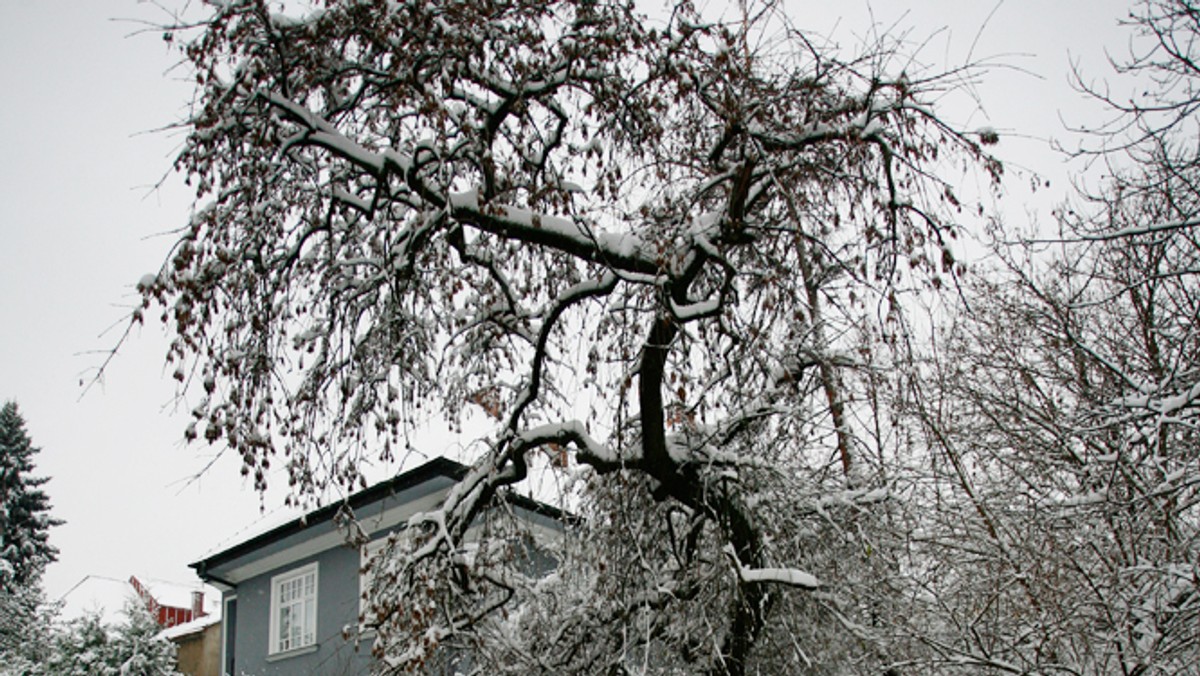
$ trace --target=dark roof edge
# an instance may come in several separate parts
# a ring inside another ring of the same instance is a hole
[[[207,570],[318,524],[332,520],[345,505],[353,509],[440,476],[459,481],[470,468],[462,464],[444,457],[437,457],[420,466],[357,492],[342,500],[333,502],[274,528],[189,565],[203,578]]]
[[[420,466],[362,490],[342,500],[334,502],[214,554],[188,565],[203,579],[207,578],[210,569],[237,558],[243,555],[324,522],[332,520],[345,505],[355,509],[383,498],[391,494],[413,487],[437,477],[445,477],[459,482],[469,470],[467,466],[444,457],[437,457]],[[570,523],[576,519],[560,509],[526,496],[509,492],[503,496],[511,504],[550,518]]]
[[[502,496],[511,504],[526,509],[540,515],[562,522],[567,525],[574,525],[579,521],[578,517],[561,509],[521,494],[507,492]]]

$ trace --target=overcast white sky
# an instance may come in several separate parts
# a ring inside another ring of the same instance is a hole
[[[80,384],[115,343],[138,278],[158,268],[171,239],[160,235],[186,222],[191,200],[180,181],[171,178],[159,192],[148,189],[168,171],[179,137],[166,133],[145,133],[181,119],[191,88],[170,70],[175,58],[155,32],[133,36],[138,24],[113,19],[162,19],[160,8],[133,0],[0,0],[0,327],[0,401],[16,399],[40,454],[36,459],[57,515],[68,522],[50,533],[61,554],[44,579],[48,595],[55,599],[86,575],[193,580],[186,565],[260,518],[260,498],[242,483],[235,461],[220,462],[200,481],[187,483],[210,459],[215,449],[180,444],[184,420],[171,415],[172,381],[162,367],[165,341],[152,325],[124,347],[102,384],[81,397]],[[999,153],[1017,164],[1035,165],[1054,179],[1051,195],[1065,188],[1059,160],[1045,148],[1045,138],[1063,135],[1060,116],[1074,120],[1095,114],[1095,108],[1068,87],[1069,53],[1098,78],[1108,74],[1103,49],[1122,54],[1129,34],[1115,25],[1131,3],[1114,0],[1007,0],[1003,2],[878,0],[873,11],[878,24],[900,23],[917,36],[934,36],[920,56],[926,63],[1005,55],[1000,60],[1028,71],[994,69],[979,91],[987,114],[975,112],[966,123],[1024,135],[1004,137]],[[863,35],[870,13],[864,0],[833,3],[795,1],[813,29]],[[1004,208],[1010,219],[1045,210],[1046,201],[1026,207],[1026,196],[1017,189]],[[976,45],[974,38],[994,8],[995,12]],[[278,506],[281,496],[267,496],[267,510]]]

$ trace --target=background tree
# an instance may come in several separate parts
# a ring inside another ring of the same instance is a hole
[[[45,662],[52,649],[52,638],[58,605],[46,601],[40,585],[17,586],[10,591],[0,591],[0,674],[30,674],[34,666]]]
[[[612,674],[626,668],[730,674],[767,670],[872,670],[892,659],[879,628],[901,616],[893,521],[884,504],[899,444],[869,396],[907,363],[889,349],[906,330],[899,297],[912,289],[939,286],[958,272],[951,247],[962,208],[952,186],[965,165],[998,177],[1001,168],[979,148],[995,134],[963,134],[936,116],[932,101],[970,72],[928,72],[888,38],[850,56],[794,27],[776,3],[747,4],[731,18],[704,16],[684,1],[653,23],[624,1],[330,2],[300,17],[279,15],[264,1],[213,2],[210,17],[166,35],[180,45],[199,85],[178,165],[206,201],[183,231],[168,264],[139,284],[145,300],[134,321],[157,305],[174,336],[169,355],[195,421],[185,434],[233,448],[260,488],[281,462],[298,497],[360,483],[362,462],[406,452],[410,432],[430,421],[456,428],[473,418],[490,418],[474,467],[435,513],[418,515],[377,575],[372,601],[384,669],[418,669],[442,644],[468,646],[488,669]],[[521,565],[520,526],[495,498],[526,479],[545,451],[578,468],[570,488],[586,524],[561,542],[562,572],[550,582],[529,578]],[[567,623],[552,611],[568,598],[577,601]],[[467,528],[482,520],[483,538],[467,542]]]
[[[129,602],[125,608],[123,621],[113,624],[105,623],[99,613],[88,613],[50,631],[50,649],[43,659],[33,662],[27,662],[18,670],[6,671],[0,666],[0,673],[18,673],[30,676],[176,676],[176,646],[168,640],[158,636],[161,629],[143,605],[136,602]]]
[[[1037,672],[1102,673],[1187,673],[1196,664],[1200,599],[1198,487],[1196,413],[1186,396],[1156,400],[1170,372],[1185,373],[1197,353],[1194,284],[1164,259],[1162,243],[1137,238],[1094,247],[1083,256],[1076,246],[1067,247],[1062,264],[1032,276],[977,284],[971,297],[972,318],[962,318],[946,336],[942,380],[927,389],[940,393],[938,409],[928,420],[940,478],[941,524],[923,545],[938,568],[930,585],[954,622],[936,647],[948,659],[978,665],[1002,663]]]
[[[922,411],[942,471],[938,498],[962,509],[939,511],[945,524],[926,544],[938,565],[930,583],[950,620],[934,648],[949,662],[1044,673],[1191,673],[1200,659],[1200,512],[1196,511],[1200,481],[1200,368],[1196,321],[1200,313],[1200,263],[1196,75],[1200,15],[1189,1],[1140,2],[1129,17],[1137,35],[1130,60],[1117,64],[1118,74],[1139,75],[1137,94],[1127,100],[1114,94],[1127,82],[1086,88],[1118,113],[1113,124],[1088,138],[1096,146],[1081,153],[1104,163],[1110,173],[1083,195],[1083,205],[1060,212],[1058,238],[998,248],[1008,267],[999,276],[975,284],[969,296],[969,312],[946,331],[940,371],[925,391],[939,393],[938,405]]]
[[[57,551],[48,541],[49,529],[63,521],[51,518],[49,498],[41,488],[48,479],[33,476],[34,469],[33,456],[40,450],[33,446],[25,430],[25,424],[15,402],[7,402],[0,409],[0,661],[11,665],[40,660],[48,647],[46,631],[56,608],[44,602],[40,582],[45,566],[56,559]]]
[[[51,517],[49,498],[41,488],[48,479],[31,475],[34,470],[33,456],[40,450],[33,447],[25,429],[25,424],[14,402],[7,402],[0,410],[0,588],[7,592],[36,582],[47,564],[56,560],[57,549],[48,543],[49,528],[62,522]]]

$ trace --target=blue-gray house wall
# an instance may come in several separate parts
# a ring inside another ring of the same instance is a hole
[[[357,623],[359,608],[359,578],[360,556],[357,548],[341,546],[249,579],[239,584],[235,591],[225,596],[236,595],[237,603],[236,637],[234,643],[233,665],[237,673],[260,675],[309,674],[328,676],[369,673],[370,663],[370,640],[355,645],[353,630]],[[276,575],[300,568],[314,561],[318,565],[316,646],[312,651],[301,650],[278,658],[269,657],[271,592],[271,579]],[[344,634],[346,629],[350,629],[348,641]]]
[[[413,513],[436,508],[467,468],[451,461],[439,459],[350,497],[343,503],[324,508],[192,564],[202,578],[223,590],[224,611],[222,672],[231,676],[264,676],[278,674],[311,674],[325,676],[369,673],[372,659],[370,635],[358,641],[357,629],[360,601],[361,554],[358,547],[347,545],[344,533],[338,530],[339,514],[347,508],[370,541],[401,528]],[[271,656],[272,579],[316,563],[316,644],[296,650]],[[519,497],[512,507],[530,523],[555,531],[561,530],[560,514],[552,508]],[[536,554],[527,564],[531,571],[543,572],[555,566],[552,560]]]

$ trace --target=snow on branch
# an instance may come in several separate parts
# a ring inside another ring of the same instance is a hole
[[[390,164],[404,174],[413,165],[410,158],[394,151],[378,153],[369,150],[345,136],[325,120],[306,108],[274,92],[263,92],[259,94],[272,105],[284,111],[297,122],[305,127],[305,131],[284,144],[283,149],[300,142],[304,142],[324,148],[340,156],[376,176],[381,175]]]
[[[675,319],[681,322],[685,322],[717,315],[721,311],[722,302],[722,298],[712,298],[701,301],[685,305],[680,305],[674,302],[674,300],[669,300],[670,308]]]
[[[1196,382],[1189,388],[1184,391],[1172,396],[1154,396],[1150,395],[1128,396],[1117,399],[1114,403],[1117,407],[1136,409],[1144,409],[1160,415],[1168,416],[1200,403],[1200,382]]]
[[[282,110],[305,129],[284,143],[283,149],[299,144],[315,145],[329,151],[378,178],[391,170],[402,175],[416,193],[448,209],[455,220],[503,237],[554,248],[587,260],[630,272],[651,275],[659,275],[661,266],[642,239],[631,233],[594,233],[574,220],[508,205],[483,203],[478,190],[469,190],[442,197],[415,174],[413,158],[393,150],[374,152],[355,142],[312,111],[276,93],[266,91],[260,95],[273,106]]]
[[[479,191],[473,190],[450,195],[447,204],[454,219],[493,234],[526,242],[551,247],[587,260],[625,271],[650,275],[656,275],[662,272],[660,264],[651,253],[651,249],[637,235],[630,233],[595,233],[575,220],[536,212],[513,206],[481,203]]]
[[[593,438],[587,431],[583,423],[577,420],[544,425],[525,431],[517,437],[517,446],[528,449],[552,443],[571,444],[577,448],[580,462],[599,467],[613,466],[635,462],[641,458],[627,454],[623,454]]]
[[[749,568],[743,566],[731,545],[726,545],[725,552],[729,557],[734,566],[740,581],[747,584],[762,583],[773,583],[796,587],[809,590],[816,590],[824,585],[812,574],[793,568]]]
[[[1195,218],[1183,220],[1159,222],[1141,226],[1133,226],[1099,234],[1082,235],[1081,239],[1087,241],[1108,241],[1141,235],[1174,231],[1194,227],[1200,225],[1200,218]]]

